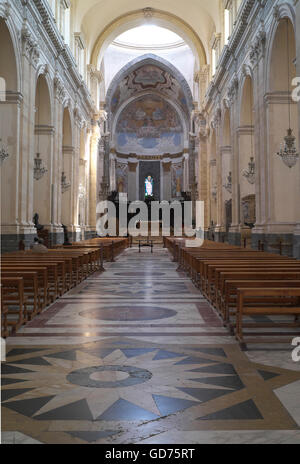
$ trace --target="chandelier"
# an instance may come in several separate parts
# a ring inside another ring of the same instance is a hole
[[[61,181],[61,185],[62,193],[63,193],[67,192],[70,188],[71,187],[71,183],[66,181],[66,176],[64,172],[62,172]]]
[[[291,168],[295,166],[299,157],[299,153],[297,151],[295,144],[296,137],[292,134],[292,129],[288,129],[286,138],[285,136],[284,139],[284,148],[281,147],[280,151],[276,154],[281,157],[285,165]]]
[[[227,182],[224,186],[224,187],[226,190],[227,191],[231,194],[232,194],[232,172],[230,171],[228,176],[227,178]]]
[[[288,71],[287,75],[288,81],[288,102],[289,124],[289,128],[287,131],[287,136],[284,137],[284,147],[281,146],[280,150],[276,155],[280,156],[285,165],[291,168],[295,166],[299,158],[299,154],[297,151],[295,144],[296,138],[293,134],[293,130],[291,128],[291,113],[290,90],[290,61],[289,38],[289,24],[287,18],[287,49]]]
[[[255,174],[256,173],[254,157],[251,157],[248,166],[248,170],[244,170],[243,173],[243,175],[251,185],[255,184],[256,177]]]
[[[38,84],[37,94],[36,101],[35,113],[37,113],[38,117],[38,126],[37,139],[37,150],[36,157],[34,160],[34,168],[33,173],[34,179],[38,181],[39,180],[44,176],[47,171],[47,169],[46,168],[42,166],[42,160],[40,157],[40,104],[40,85]]]
[[[35,180],[39,180],[43,177],[46,172],[47,174],[47,169],[45,169],[42,165],[42,159],[40,159],[40,153],[38,153],[37,152],[36,157],[34,160],[34,178]]]
[[[2,145],[2,148],[0,150],[0,161],[1,167],[5,159],[9,157],[9,154],[4,147],[4,145]],[[0,139],[0,142],[2,142],[2,139]]]

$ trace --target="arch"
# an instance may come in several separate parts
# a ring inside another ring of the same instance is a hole
[[[243,84],[241,88],[240,101],[240,126],[253,126],[254,122],[253,107],[254,103],[253,88],[253,83],[251,75],[246,75]]]
[[[39,74],[36,84],[35,109],[36,107],[35,118],[35,125],[44,126],[52,126],[52,108],[51,101],[50,88],[46,78],[45,74]]]
[[[268,88],[269,92],[276,92],[285,90],[287,91],[289,85],[290,92],[292,89],[292,78],[296,77],[296,69],[293,61],[296,56],[296,40],[293,25],[289,18],[285,17],[278,22],[275,34],[273,40],[272,48],[269,57],[268,80]],[[287,48],[289,42],[290,58],[289,66],[290,82],[287,82]]]
[[[276,13],[273,17],[273,21],[271,25],[269,34],[268,35],[268,41],[266,47],[265,73],[266,77],[265,84],[265,92],[270,92],[270,86],[269,86],[271,75],[270,77],[271,67],[271,61],[275,43],[277,31],[280,21],[286,18],[290,19],[295,35],[296,27],[296,14],[295,10],[291,4],[287,3],[277,5]]]
[[[73,135],[72,126],[71,113],[70,109],[67,105],[64,109],[63,114],[63,147],[73,147]]]
[[[224,114],[223,121],[223,134],[222,145],[225,146],[231,146],[231,125],[230,110],[228,109],[226,109]]]
[[[1,45],[0,50],[0,77],[4,79],[6,84],[6,92],[15,92],[19,91],[19,81],[20,83],[18,68],[18,62],[14,44],[12,35],[10,30],[7,24],[4,19],[0,18],[0,41]]]
[[[175,110],[179,117],[184,131],[185,139],[187,139],[189,128],[189,121],[187,117],[183,117],[185,116],[180,106],[174,101],[166,97],[158,92],[150,91],[152,92],[146,91],[134,96],[122,103],[118,109],[113,119],[112,132],[114,134],[116,130],[116,127],[119,117],[126,107],[136,100],[142,97],[151,96],[158,96],[170,104]]]
[[[146,19],[139,9],[119,17],[109,24],[98,37],[94,46],[91,56],[91,63],[99,69],[106,49],[111,42],[119,35],[124,32],[133,28],[147,23],[147,17]],[[159,10],[155,10],[155,14],[151,20],[152,24],[171,30],[181,36],[191,48],[196,58],[196,71],[201,66],[207,63],[205,49],[199,37],[189,24],[188,24],[180,18],[170,13]]]
[[[111,104],[111,100],[119,84],[123,78],[140,67],[146,65],[154,65],[159,67],[173,75],[180,84],[183,90],[188,106],[191,112],[193,105],[193,100],[192,93],[190,89],[189,85],[184,77],[178,69],[168,61],[164,59],[153,54],[147,54],[136,58],[130,62],[118,72],[112,81],[107,92],[106,97],[107,106],[110,108]]]
[[[53,139],[51,100],[50,91],[45,74],[39,74],[36,82],[35,103],[35,153],[39,154],[42,161],[42,166],[47,170],[41,178],[33,180],[33,214],[38,213],[42,224],[47,225],[51,224],[51,189],[52,167]]]

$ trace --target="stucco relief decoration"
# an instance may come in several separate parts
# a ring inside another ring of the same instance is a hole
[[[135,153],[142,155],[156,155],[164,153],[174,154],[183,151],[183,129],[178,115],[174,108],[163,99],[155,95],[141,97],[132,102],[124,109],[119,118],[117,123],[116,138],[116,144],[118,152],[126,154]]]
[[[180,85],[172,75],[166,71],[154,65],[144,65],[131,73],[122,80],[112,98],[112,107],[111,109],[113,113],[116,111],[117,107],[132,96],[140,92],[147,90],[154,90],[172,99],[175,99],[183,107],[186,112],[188,112],[187,103],[185,96]]]

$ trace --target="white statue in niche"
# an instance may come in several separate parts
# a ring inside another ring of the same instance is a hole
[[[153,195],[153,178],[149,175],[145,180],[145,196],[148,197],[152,197]]]

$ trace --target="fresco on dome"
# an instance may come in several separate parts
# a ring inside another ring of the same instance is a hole
[[[177,101],[188,114],[187,102],[183,91],[179,82],[168,72],[154,65],[144,65],[129,74],[121,81],[112,98],[111,111],[114,113],[119,105],[131,97],[139,92],[147,90],[154,90],[161,93],[169,98]]]
[[[168,153],[172,154],[181,152],[183,149],[183,129],[178,114],[171,105],[161,98],[155,95],[147,95],[136,100],[129,104],[123,111],[118,119],[116,133],[116,146],[118,152],[127,154],[134,153],[143,155],[152,155]]]

